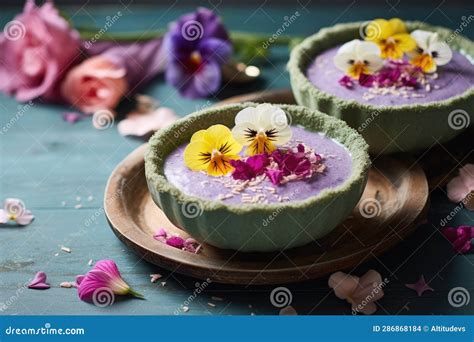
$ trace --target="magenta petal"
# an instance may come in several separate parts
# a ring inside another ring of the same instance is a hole
[[[46,284],[47,276],[45,272],[40,271],[39,273],[38,271],[32,281],[28,284],[28,288],[33,289],[46,289],[50,288],[50,286],[47,282]]]
[[[353,82],[351,78],[349,76],[345,75],[338,81],[340,85],[345,87],[349,89],[353,88]]]
[[[106,273],[112,278],[121,278],[121,275],[116,264],[113,260],[100,260],[95,264],[94,269],[96,269],[102,271]]]
[[[77,288],[81,283],[85,277],[85,275],[77,275],[75,279],[74,287],[76,287]]]
[[[166,240],[166,244],[173,247],[178,248],[180,249],[184,247],[184,239],[178,236],[172,236]]]
[[[80,299],[84,301],[92,301],[94,294],[101,289],[109,289],[110,277],[106,272],[96,269],[92,269],[94,270],[89,271],[81,281],[78,287],[78,294]]]
[[[371,87],[373,84],[375,80],[374,76],[371,75],[361,74],[359,78],[359,84],[364,87]]]
[[[85,117],[85,116],[79,113],[75,112],[63,112],[62,115],[63,120],[69,123],[73,124],[79,121]]]
[[[280,183],[283,178],[283,172],[282,170],[274,169],[268,169],[266,172],[266,176],[269,178],[272,183],[272,184],[276,185],[280,184]]]

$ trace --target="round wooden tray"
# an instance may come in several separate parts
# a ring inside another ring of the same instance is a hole
[[[144,171],[144,160],[145,144],[134,151],[121,162],[109,178],[105,193],[105,211],[110,225],[117,237],[145,260],[171,271],[202,279],[210,278],[214,282],[237,284],[274,284],[295,282],[319,277],[338,270],[349,269],[381,253],[400,242],[424,219],[428,198],[428,188],[426,178],[422,169],[404,158],[397,159],[386,157],[378,158],[369,173],[368,183],[361,200],[351,216],[332,232],[321,240],[302,247],[280,252],[266,253],[241,253],[229,250],[222,250],[205,244],[199,254],[192,254],[169,246],[153,239],[152,235],[158,228],[163,227],[171,233],[176,233],[183,237],[189,237],[186,233],[171,224],[162,211],[156,206],[148,192]]]

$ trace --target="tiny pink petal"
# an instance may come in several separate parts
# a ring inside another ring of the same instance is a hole
[[[362,304],[359,306],[353,306],[353,309],[354,311],[362,313],[366,315],[371,315],[375,313],[377,309],[376,303],[370,302],[363,305]]]
[[[63,112],[62,115],[63,120],[69,123],[73,124],[83,119],[84,117],[85,116],[77,112]]]
[[[280,310],[279,315],[288,316],[293,316],[298,315],[297,311],[291,306],[286,306]]]
[[[341,299],[346,299],[352,296],[356,289],[359,283],[359,278],[354,276],[349,275],[342,272],[336,272],[329,277],[328,283],[329,287],[333,289],[336,296]]]
[[[3,224],[8,222],[9,221],[9,217],[5,210],[1,209],[0,210],[0,224]]]
[[[30,210],[25,210],[21,215],[16,218],[16,223],[20,225],[29,225],[34,219],[34,217]]]
[[[178,248],[180,249],[184,247],[184,239],[178,236],[172,236],[166,240],[166,244],[173,247]]]
[[[46,289],[50,288],[50,286],[47,282],[46,284],[47,276],[45,272],[40,271],[39,273],[38,271],[32,281],[28,284],[28,288],[33,289]]]
[[[467,195],[470,192],[468,188],[461,177],[456,177],[452,179],[447,183],[447,194],[450,201],[457,203],[462,201]]]
[[[174,111],[169,108],[161,107],[152,112],[143,114],[139,113],[132,113],[128,115],[126,119],[122,120],[117,127],[120,134],[126,136],[130,136],[145,137],[154,132],[164,128],[176,121],[178,117]]]

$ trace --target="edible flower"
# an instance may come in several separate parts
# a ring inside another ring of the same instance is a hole
[[[50,288],[50,284],[47,283],[47,276],[45,272],[39,271],[41,272],[37,272],[34,278],[32,279],[28,285],[28,288],[31,289],[48,289]]]
[[[469,252],[472,248],[472,240],[474,237],[474,226],[468,226],[464,225],[456,228],[451,227],[445,228],[442,232],[445,237],[453,244],[453,250],[458,253],[465,253]]]
[[[274,185],[278,185],[290,181],[308,179],[312,178],[315,173],[322,173],[326,167],[322,162],[322,157],[301,143],[296,146],[287,150],[277,150],[272,153],[272,162],[266,173],[267,176]]]
[[[410,34],[416,42],[416,49],[410,55],[410,63],[422,69],[423,72],[428,73],[432,73],[437,70],[437,66],[441,66],[447,64],[452,58],[452,52],[448,44],[440,40],[438,33],[421,30],[416,30]]]
[[[281,108],[268,104],[261,104],[255,107],[248,107],[240,111],[235,118],[235,125],[232,130],[232,134],[237,142],[247,147],[246,152],[247,155],[253,155],[266,153],[270,153],[275,150],[278,146],[287,143],[291,138],[292,134],[286,114]]]
[[[107,301],[109,306],[112,303],[115,295],[130,295],[141,299],[145,298],[141,294],[135,291],[123,280],[116,264],[113,260],[101,260],[96,263],[93,269],[88,272],[84,277],[76,277],[76,282],[78,286],[78,295],[81,300],[91,302],[99,306],[105,306],[103,301]]]
[[[347,300],[352,306],[353,315],[359,312],[369,315],[375,313],[377,307],[374,302],[380,299],[384,296],[383,287],[385,284],[382,280],[380,273],[374,270],[370,270],[361,277],[354,276],[341,272],[337,272],[331,275],[328,281],[329,287],[333,289],[335,294],[338,298]]]
[[[469,210],[474,210],[474,164],[467,164],[459,169],[459,175],[448,182],[447,187],[447,192],[449,200],[456,203],[462,202],[465,208]]]
[[[228,62],[232,51],[232,46],[227,32],[219,17],[211,10],[204,8],[200,8],[195,12],[186,14],[170,25],[170,29],[164,40],[165,48],[167,52],[168,64],[165,75],[167,82],[178,88],[181,95],[192,98],[204,97],[216,91],[221,84],[221,66]]]
[[[196,254],[201,250],[201,246],[194,238],[189,238],[185,239],[177,235],[170,235],[164,228],[160,228],[153,236],[154,239],[170,246],[176,248],[192,253]]]
[[[220,176],[228,174],[233,168],[229,161],[240,159],[239,153],[242,148],[239,142],[234,139],[228,127],[219,124],[211,126],[206,130],[200,130],[193,134],[190,142],[185,149],[184,154],[184,160],[187,167],[195,171],[205,171],[212,176]]]
[[[234,168],[232,175],[233,178],[239,180],[249,180],[254,178],[264,173],[269,163],[269,158],[267,154],[257,154],[249,157],[244,160],[232,160],[231,164]]]
[[[386,59],[388,58],[396,60],[402,58],[404,53],[414,50],[416,47],[416,43],[413,37],[409,34],[403,21],[398,18],[394,18],[389,20],[381,19],[377,19],[372,21],[366,26],[364,38],[368,41],[374,42],[380,49],[380,57]]]
[[[34,217],[30,210],[27,210],[22,200],[13,198],[6,198],[3,204],[3,209],[0,209],[0,224],[4,224],[10,221],[12,221],[19,225],[24,226],[29,224],[33,221]]]
[[[376,44],[355,39],[342,45],[337,52],[333,60],[336,67],[354,79],[358,80],[361,75],[365,75],[372,74],[379,70],[383,65],[383,60],[379,57],[380,51]],[[348,84],[347,79],[344,79],[344,85]]]

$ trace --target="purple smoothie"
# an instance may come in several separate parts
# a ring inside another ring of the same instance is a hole
[[[447,99],[461,94],[473,86],[474,82],[474,68],[470,60],[459,52],[453,51],[453,58],[448,64],[439,67],[437,71],[437,78],[435,79],[428,75],[430,86],[429,90],[423,87],[412,92],[416,94],[414,98],[407,98],[389,93],[384,95],[379,95],[369,99],[363,93],[367,94],[369,88],[363,87],[357,84],[351,89],[342,86],[337,82],[344,74],[333,64],[333,58],[336,54],[339,47],[335,47],[328,50],[317,56],[315,60],[309,67],[307,71],[307,77],[318,89],[343,99],[351,100],[376,105],[394,106],[408,104],[435,102]]]
[[[259,184],[261,194],[265,196],[263,203],[274,203],[298,200],[303,200],[316,195],[326,188],[333,188],[343,183],[350,176],[352,167],[352,159],[350,153],[344,146],[320,133],[310,132],[299,126],[292,126],[293,136],[291,146],[302,143],[324,157],[323,164],[327,167],[322,174],[316,174],[310,181],[299,180],[276,186],[266,178]],[[231,176],[216,177],[210,176],[205,173],[192,171],[184,164],[183,152],[187,144],[183,144],[167,157],[164,167],[164,173],[169,182],[185,193],[206,199],[215,200],[221,200],[229,204],[242,204],[242,196],[233,194],[230,189],[223,185],[233,181]],[[247,187],[242,193],[251,196],[255,196],[256,192]],[[223,196],[229,197],[222,200]]]

